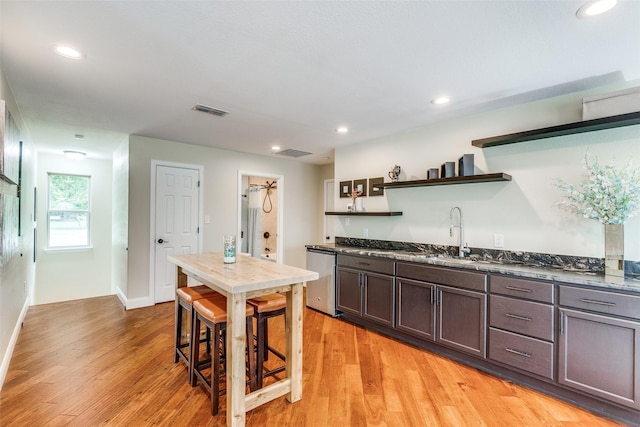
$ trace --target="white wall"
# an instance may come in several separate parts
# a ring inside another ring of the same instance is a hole
[[[211,217],[211,222],[204,225],[202,232],[204,252],[218,251],[222,250],[222,237],[226,234],[235,234],[237,230],[239,189],[237,188],[238,170],[284,176],[284,201],[282,206],[284,222],[283,239],[283,263],[304,267],[306,262],[304,245],[315,240],[318,234],[317,217],[321,209],[314,190],[320,175],[320,167],[306,164],[291,159],[259,156],[131,135],[129,142],[129,242],[127,307],[143,305],[142,302],[152,303],[149,286],[150,210],[151,161],[155,160],[187,164],[202,165],[204,169],[202,184],[204,196],[203,214]]]
[[[0,69],[0,99],[6,100],[6,108],[10,111],[20,130],[23,143],[22,191],[21,212],[22,233],[19,239],[19,252],[0,267],[0,389],[4,380],[13,350],[19,334],[21,324],[29,305],[28,297],[35,283],[35,271],[32,254],[33,248],[33,192],[35,177],[35,150],[21,115],[5,77],[4,71]],[[7,188],[8,184],[0,182],[0,192],[13,191]]]
[[[400,180],[425,179],[428,168],[439,167],[444,161],[456,161],[464,153],[474,153],[477,174],[503,172],[513,175],[512,182],[482,183],[386,190],[384,197],[364,198],[365,208],[369,210],[398,210],[404,213],[401,217],[378,217],[368,218],[340,217],[336,235],[362,237],[363,229],[368,228],[369,238],[377,239],[455,245],[457,237],[449,237],[449,211],[454,206],[460,206],[464,215],[466,240],[471,247],[493,248],[493,234],[504,234],[505,250],[537,252],[580,256],[603,257],[603,229],[597,221],[578,218],[555,205],[564,197],[555,186],[556,177],[576,184],[583,179],[583,159],[587,149],[603,164],[610,163],[614,157],[621,166],[631,157],[640,168],[640,125],[482,149],[471,146],[472,140],[581,120],[581,99],[594,93],[612,91],[620,88],[610,87],[555,98],[507,109],[427,126],[367,142],[337,149],[335,157],[336,185],[341,181],[382,176],[388,181],[387,172],[397,163],[404,169]],[[625,259],[640,260],[640,217],[630,219],[625,228]],[[345,210],[349,199],[336,199],[337,210]]]
[[[334,179],[334,164],[321,165],[319,178],[315,185],[315,191],[317,195],[317,202],[319,205],[319,214],[317,219],[318,227],[318,233],[314,240],[307,242],[310,244],[320,244],[326,242],[324,234],[324,224],[325,218],[329,221],[338,221],[338,217],[334,216],[324,216],[324,191],[325,193],[324,181],[330,179]]]
[[[36,264],[37,281],[33,300],[33,304],[40,304],[101,296],[111,294],[112,222],[112,160],[85,159],[80,161],[69,160],[63,155],[39,153],[37,165],[38,210],[37,215],[38,237],[38,256]],[[47,235],[47,201],[48,173],[61,173],[91,176],[91,249],[73,250],[50,250],[46,249]]]
[[[124,305],[126,305],[127,281],[128,213],[129,171],[129,144],[127,140],[120,144],[113,155],[113,195],[112,218],[112,261],[111,278],[112,282],[111,289],[112,293],[116,293],[119,297]]]

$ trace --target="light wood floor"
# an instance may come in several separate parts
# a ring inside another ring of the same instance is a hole
[[[155,425],[178,426],[225,426],[225,397],[221,399],[220,416],[210,417],[208,397],[202,388],[188,386],[185,365],[173,363],[172,347],[174,304],[169,303],[125,312],[115,296],[30,307],[26,317],[0,397],[0,426],[136,426]],[[608,426],[619,425],[557,400],[366,330],[306,309],[304,321],[304,374],[303,399],[293,405],[280,398],[248,413],[247,426]],[[270,331],[278,348],[282,346],[282,319],[271,319]]]

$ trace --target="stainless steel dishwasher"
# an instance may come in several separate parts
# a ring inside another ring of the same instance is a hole
[[[319,273],[319,279],[307,282],[306,293],[306,305],[311,308],[336,317],[335,279],[335,271],[336,255],[334,251],[311,248],[307,248],[306,269]]]

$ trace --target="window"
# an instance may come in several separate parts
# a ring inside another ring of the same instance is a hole
[[[49,173],[48,208],[48,247],[53,248],[88,247],[90,243],[89,237],[90,223],[90,177],[85,176],[57,174]]]

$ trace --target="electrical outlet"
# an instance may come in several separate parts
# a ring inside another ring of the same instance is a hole
[[[504,246],[504,235],[500,234],[494,234],[494,247],[499,248],[503,248]]]
[[[363,233],[363,238],[368,238],[368,228],[363,228],[362,235]]]

